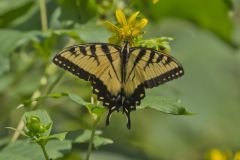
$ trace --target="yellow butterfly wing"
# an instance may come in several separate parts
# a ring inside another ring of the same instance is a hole
[[[181,77],[184,73],[183,67],[176,59],[171,56],[167,54],[162,53],[152,49],[146,48],[130,48],[130,50],[126,73],[126,81],[124,87],[124,91],[128,100],[125,105],[130,111],[135,110],[136,106],[140,104],[141,99],[145,98],[145,92],[144,88],[151,88],[157,86],[174,79]]]
[[[120,106],[120,100],[116,100],[118,95],[121,91],[121,68],[120,70],[121,63],[120,54],[121,48],[118,46],[105,43],[91,43],[93,44],[76,45],[65,49],[54,57],[53,60],[54,63],[62,68],[83,79],[91,82],[93,87],[93,92],[97,95],[98,99],[103,102],[104,106],[106,106],[113,111]]]

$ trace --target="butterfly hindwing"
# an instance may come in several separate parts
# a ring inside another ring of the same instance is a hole
[[[57,65],[72,73],[80,78],[91,82],[93,89],[93,93],[95,93],[100,101],[102,101],[104,106],[107,106],[111,112],[111,113],[115,110],[120,108],[120,103],[118,97],[121,90],[121,86],[120,59],[120,50],[121,50],[119,46],[103,43],[95,43],[91,44],[79,45],[72,46],[63,50],[63,51],[58,54],[53,58],[53,62]]]

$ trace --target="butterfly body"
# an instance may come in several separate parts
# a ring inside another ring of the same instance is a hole
[[[128,42],[126,42],[121,46],[105,43],[93,43],[81,45],[76,45],[65,49],[53,58],[53,62],[57,65],[69,71],[80,78],[91,82],[93,89],[93,93],[97,95],[98,100],[103,102],[103,105],[107,107],[109,110],[106,121],[107,126],[109,124],[110,116],[114,111],[118,111],[122,108],[123,113],[126,114],[128,120],[127,127],[130,128],[130,111],[136,110],[136,106],[140,105],[141,101],[145,96],[145,88],[151,88],[157,86],[173,79],[175,79],[183,75],[184,73],[182,66],[177,60],[169,55],[160,52],[149,48],[130,48]]]

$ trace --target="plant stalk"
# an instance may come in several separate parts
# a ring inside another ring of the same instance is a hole
[[[59,82],[62,78],[65,72],[63,71],[61,71],[58,75],[56,79],[54,81],[49,87],[46,92],[46,95],[50,94],[56,85],[56,84],[60,83]]]
[[[46,160],[50,160],[45,148],[45,145],[40,143],[37,143],[40,145],[44,155],[45,159]]]
[[[46,0],[39,0],[40,8],[41,22],[42,31],[45,32],[48,30],[48,24],[47,15],[46,4]]]
[[[90,141],[88,147],[86,158],[85,160],[89,160],[90,159],[90,155],[92,151],[94,137],[95,137],[96,126],[97,126],[99,120],[97,117],[97,119],[94,123],[92,128],[91,133]]]

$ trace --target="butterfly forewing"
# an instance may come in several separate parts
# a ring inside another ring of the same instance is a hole
[[[54,57],[53,62],[57,65],[61,67],[79,77],[83,79],[91,82],[93,87],[93,91],[97,96],[99,100],[104,102],[102,103],[110,109],[121,104],[116,100],[121,90],[121,86],[120,57],[120,52],[121,50],[119,46],[112,45],[103,43],[95,43],[93,44],[77,45],[65,49]]]
[[[181,77],[184,73],[183,67],[182,66],[176,59],[171,56],[167,54],[162,53],[152,49],[144,48],[131,48],[130,52],[130,56],[129,59],[138,62],[134,64],[128,64],[129,68],[128,66],[127,77],[132,78],[130,77],[138,76],[134,78],[139,80],[138,84],[139,83],[143,83],[146,88],[151,88],[159,85],[171,80]],[[132,82],[135,79],[133,78]]]
[[[171,56],[167,54],[162,53],[152,49],[146,48],[131,48],[130,50],[128,63],[126,68],[127,68],[126,74],[127,80],[125,84],[124,90],[129,100],[129,104],[135,106],[140,104],[141,99],[143,99],[145,95],[144,88],[151,88],[157,86],[173,79],[175,79],[183,75],[184,71],[180,63],[176,59]]]

